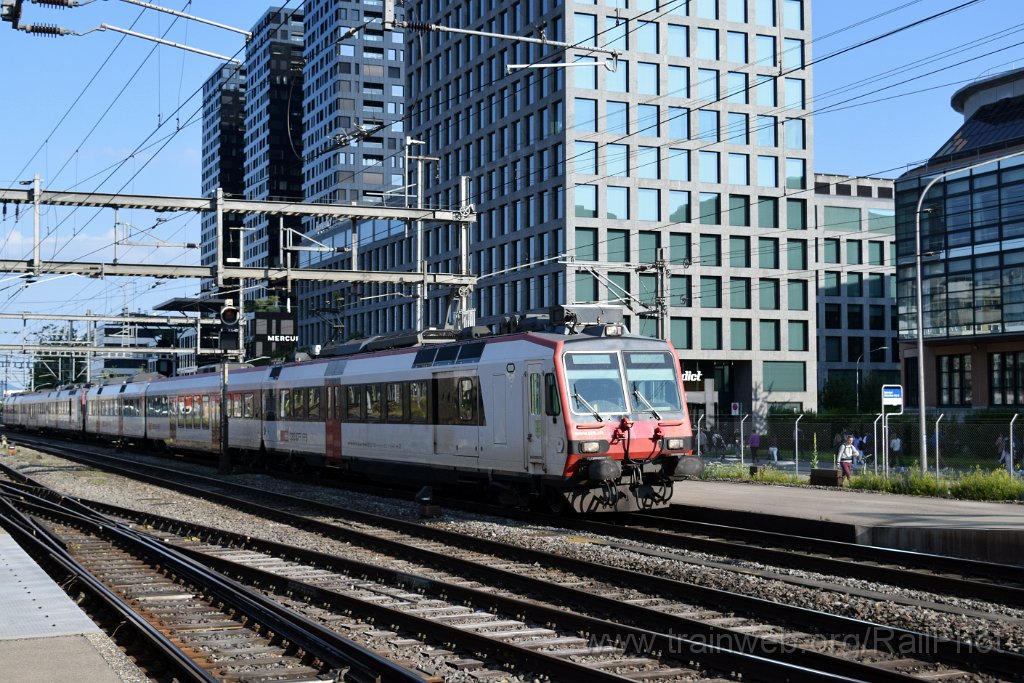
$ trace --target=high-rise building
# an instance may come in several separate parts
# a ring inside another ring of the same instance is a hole
[[[611,301],[627,305],[633,332],[666,335],[678,349],[684,371],[715,382],[690,387],[691,416],[732,407],[763,417],[771,407],[799,409],[816,406],[814,237],[809,220],[813,127],[810,115],[810,2],[799,0],[727,0],[603,2],[528,2],[455,0],[449,3],[425,2],[407,6],[408,20],[506,34],[534,35],[575,44],[573,49],[448,33],[410,33],[406,40],[411,136],[425,142],[419,153],[440,158],[436,180],[426,186],[431,205],[450,207],[458,202],[459,177],[468,176],[478,217],[470,244],[472,272],[482,275],[474,297],[479,322],[493,325],[509,314],[540,313],[555,303]],[[452,225],[428,228],[423,240],[432,269],[456,271],[459,233]],[[439,291],[428,300],[428,323],[441,323],[447,301]],[[592,46],[622,51],[616,59],[587,50]],[[571,67],[537,68],[569,62]]]
[[[220,187],[226,195],[243,196],[245,191],[244,176],[244,153],[246,80],[244,65],[227,65],[217,69],[203,85],[202,173],[201,184],[203,197],[213,197]],[[221,262],[225,265],[240,265],[239,240],[242,224],[241,217],[235,214],[226,214],[223,219]],[[201,265],[214,266],[217,258],[216,214],[210,212],[201,214]],[[209,294],[215,283],[208,279],[202,282],[201,288],[204,294]]]
[[[304,43],[302,10],[273,7],[268,9],[253,27],[245,58],[246,74],[244,161],[244,185],[246,199],[287,200],[302,200],[303,120],[304,92],[303,69]],[[243,264],[247,266],[281,266],[285,261],[282,239],[288,230],[301,230],[301,222],[293,217],[246,214],[241,239]],[[268,296],[266,283],[258,284],[245,292],[245,300],[253,300]]]
[[[925,165],[903,174],[896,182],[897,293],[903,378],[908,404],[918,404],[918,368],[924,367],[924,406],[951,409],[1024,405],[1024,69],[1017,69],[966,85],[952,96],[951,106],[965,117],[962,125]],[[918,229],[920,233],[921,283],[924,359],[919,363],[917,344]]]
[[[895,238],[894,183],[891,179],[823,174],[815,174],[814,224],[818,234],[816,279],[818,324],[817,344],[819,386],[831,379],[838,379],[863,395],[862,379],[873,377],[872,389],[880,383],[899,383],[896,300],[895,295]],[[789,276],[803,277],[799,272]]]
[[[404,34],[382,29],[382,2],[305,0],[305,85],[303,145],[307,155],[303,170],[303,189],[307,201],[336,204],[403,204],[406,194],[403,164],[405,132]],[[300,336],[304,344],[324,344],[335,335],[371,334],[412,328],[411,301],[402,290],[375,285],[354,286],[336,283],[303,283],[298,290]],[[307,219],[303,228],[305,249],[297,253],[297,264],[320,268],[375,270],[408,270],[411,263],[411,240],[405,238],[407,226],[400,221],[381,220],[343,221]],[[348,247],[347,253],[316,250],[324,247]]]

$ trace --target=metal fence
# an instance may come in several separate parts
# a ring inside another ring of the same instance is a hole
[[[771,415],[766,418],[749,415],[701,419],[699,426],[703,434],[697,438],[704,461],[742,464],[771,464],[781,469],[805,472],[812,467],[834,467],[838,448],[847,435],[853,435],[862,456],[856,465],[860,471],[920,470],[920,430],[917,412],[888,418],[888,435],[883,434],[883,422],[878,415]],[[1021,465],[1024,458],[1024,420],[1018,420],[1016,416],[971,414],[957,416],[927,413],[927,466],[930,471],[948,472],[1005,468],[1018,475],[1022,473]],[[752,447],[751,434],[756,429],[758,434],[756,451]]]

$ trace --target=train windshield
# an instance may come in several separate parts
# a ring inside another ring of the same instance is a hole
[[[587,415],[600,419],[601,414],[620,414],[628,412],[626,400],[623,392],[622,373],[618,353],[568,353],[564,358],[566,379],[569,393],[569,402],[573,413]]]
[[[628,391],[636,412],[679,411],[681,407],[677,366],[672,354],[663,352],[627,352],[623,354]]]

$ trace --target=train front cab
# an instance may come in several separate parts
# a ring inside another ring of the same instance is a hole
[[[578,338],[561,344],[556,368],[565,416],[568,446],[563,473],[565,484],[561,490],[567,505],[576,512],[627,512],[654,509],[669,506],[675,480],[700,473],[703,469],[699,457],[692,455],[692,436],[677,359],[673,349],[663,342],[635,337],[610,337],[601,345]]]

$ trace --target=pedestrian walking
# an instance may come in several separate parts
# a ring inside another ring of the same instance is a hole
[[[758,452],[761,442],[761,437],[756,428],[751,434],[749,438],[749,445],[751,452],[753,463],[758,463]]]
[[[840,448],[838,456],[842,474],[842,479],[847,482],[852,481],[852,470],[854,461],[859,457],[859,453],[854,443],[854,438],[851,434]]]

